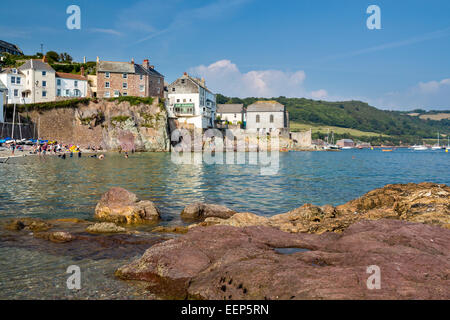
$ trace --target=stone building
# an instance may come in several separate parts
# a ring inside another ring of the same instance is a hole
[[[96,85],[97,96],[101,98],[106,98],[124,96],[151,97],[164,97],[164,76],[155,70],[154,66],[149,64],[149,60],[144,60],[142,65],[135,63],[133,59],[129,62],[101,61],[97,57],[97,87]]]
[[[250,131],[254,131],[260,133],[267,133],[276,132],[280,133],[289,131],[289,117],[285,106],[275,101],[258,101],[246,107],[246,121],[245,128]]]
[[[171,118],[176,118],[180,124],[199,129],[213,128],[216,115],[216,96],[206,87],[205,80],[192,77],[185,73],[184,72],[183,76],[176,80],[168,86],[168,96],[169,100],[168,105],[168,113]]]
[[[8,53],[14,55],[23,55],[23,53],[21,49],[16,45],[2,40],[0,40],[0,53],[4,53],[2,52]]]
[[[245,112],[243,104],[218,104],[217,107],[217,116],[218,118],[219,116],[222,121],[228,121],[232,123],[234,125],[236,125],[240,123],[244,125],[245,121]]]

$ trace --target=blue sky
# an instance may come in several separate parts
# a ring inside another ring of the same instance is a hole
[[[43,42],[45,51],[52,50],[69,53],[78,61],[84,56],[93,61],[98,55],[102,60],[141,61],[147,57],[170,83],[185,71],[206,78],[207,85],[216,92],[236,96],[276,96],[305,97],[332,101],[337,100],[360,99],[380,108],[406,110],[417,108],[432,109],[450,109],[450,0],[409,1],[319,0],[288,1],[248,0],[150,0],[146,1],[66,0],[45,1],[24,0],[10,3],[0,11],[0,39],[16,43],[28,54],[38,52]],[[81,7],[81,30],[67,30],[66,25],[66,9],[71,3]],[[367,7],[374,4],[381,8],[381,30],[370,30],[366,27]]]

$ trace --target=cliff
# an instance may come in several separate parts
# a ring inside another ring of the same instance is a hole
[[[83,148],[96,146],[108,150],[115,150],[158,151],[169,151],[169,138],[167,126],[167,114],[163,102],[158,99],[143,99],[135,98],[133,99],[117,99],[80,101],[76,106],[35,109],[28,113],[22,113],[22,115],[28,114],[39,130],[39,138],[57,141],[64,144],[76,144]]]

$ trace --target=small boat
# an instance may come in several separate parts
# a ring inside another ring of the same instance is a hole
[[[428,147],[421,145],[423,146],[413,146],[413,150],[416,151],[424,151],[428,150]]]
[[[438,131],[438,140],[436,145],[435,143],[434,147],[433,145],[431,149],[434,150],[438,150],[442,149],[440,145],[440,136]]]
[[[391,152],[394,150],[392,149],[382,149],[382,152]]]

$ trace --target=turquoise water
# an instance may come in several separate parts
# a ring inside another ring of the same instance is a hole
[[[60,159],[56,157],[24,157],[0,166],[0,218],[15,217],[63,218],[70,217],[92,220],[95,206],[103,193],[113,186],[120,186],[138,194],[140,198],[154,201],[161,210],[164,224],[181,224],[179,213],[185,205],[197,201],[223,204],[237,211],[248,211],[265,215],[271,215],[291,210],[305,203],[338,205],[360,196],[370,190],[392,183],[422,182],[426,181],[450,184],[450,153],[439,151],[417,152],[400,149],[386,153],[379,150],[348,150],[340,152],[298,152],[280,153],[278,174],[266,176],[261,174],[260,166],[247,164],[237,165],[225,165],[200,163],[195,165],[177,165],[171,161],[171,155],[164,153],[133,154],[128,160],[117,154],[107,154],[104,161],[88,157]],[[35,237],[25,231],[9,233],[0,227],[0,299],[107,299],[128,298],[132,299],[155,298],[146,289],[146,284],[124,282],[114,277],[114,270],[140,256],[152,241],[162,241],[153,234],[144,232],[132,238],[121,236],[91,236],[83,241],[79,240],[62,244],[55,244]],[[67,267],[74,264],[82,269],[82,290],[73,291],[66,288]]]
[[[305,203],[338,205],[360,196],[370,190],[392,183],[422,182],[427,181],[450,184],[450,154],[443,151],[432,151],[416,152],[405,149],[400,149],[388,153],[377,150],[347,150],[340,152],[296,152],[280,153],[278,174],[272,175],[261,175],[260,166],[247,164],[237,165],[224,165],[216,164],[178,165],[172,162],[169,153],[150,153],[134,154],[128,160],[117,154],[108,154],[103,161],[89,157],[60,159],[55,157],[14,159],[10,164],[0,165],[0,217],[31,216],[46,218],[75,217],[85,219],[92,218],[95,206],[103,193],[113,186],[120,186],[138,194],[139,198],[153,200],[161,210],[165,221],[179,222],[179,213],[185,205],[197,201],[211,202],[225,205],[237,211],[248,211],[265,215],[281,213],[298,207]]]

